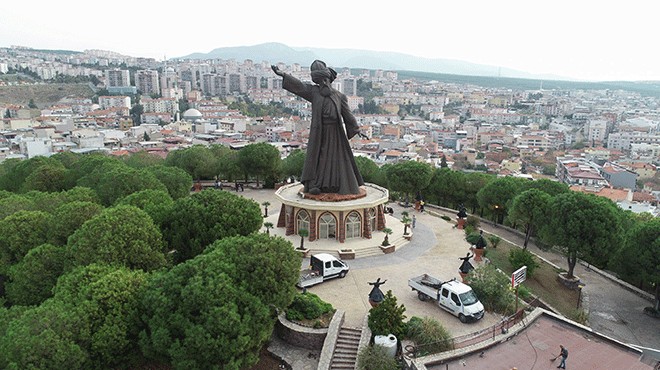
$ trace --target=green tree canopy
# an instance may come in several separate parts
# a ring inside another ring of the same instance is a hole
[[[48,188],[52,186],[46,183],[48,173],[55,174],[62,169],[62,163],[49,157],[41,156],[36,156],[26,160],[19,161],[9,160],[2,163],[4,175],[0,179],[0,189],[15,192],[32,190],[41,187]],[[56,179],[54,177],[52,187],[56,188],[60,185],[59,173]],[[31,180],[39,183],[31,184],[26,184],[26,180],[35,173]],[[40,170],[41,166],[45,168]]]
[[[66,245],[69,237],[87,221],[101,213],[104,208],[100,204],[84,201],[73,201],[62,205],[53,212],[52,225],[49,229],[49,241],[56,245]]]
[[[446,207],[457,206],[465,201],[465,186],[466,176],[461,172],[452,170],[448,168],[434,168],[431,181],[427,189],[430,198],[435,199],[438,204]]]
[[[147,189],[133,193],[117,201],[117,205],[132,205],[145,211],[151,217],[155,224],[160,226],[168,216],[174,205],[174,201],[167,192],[162,190]]]
[[[628,281],[636,283],[639,282],[639,285],[649,284],[655,288],[655,300],[654,307],[657,312],[660,308],[660,218],[656,217],[645,221],[640,221],[626,232],[625,241],[609,262],[610,268],[615,271]]]
[[[58,278],[62,275],[65,270],[67,257],[66,249],[60,246],[56,246],[49,244],[43,244],[30,250],[21,261],[10,267],[9,274],[9,281],[5,283],[6,295],[10,303],[14,305],[37,305],[41,303],[52,296],[52,290],[56,283]]]
[[[480,206],[477,196],[478,192],[490,182],[497,178],[493,175],[487,174],[479,172],[472,172],[465,174],[465,198],[464,205],[471,208],[471,213],[476,213],[477,208]]]
[[[239,150],[238,157],[238,165],[246,176],[251,175],[256,177],[257,181],[257,187],[259,184],[259,179],[276,174],[280,167],[281,158],[279,150],[271,144],[262,142],[263,143],[257,143],[249,144]]]
[[[142,328],[139,322],[140,301],[147,282],[147,274],[141,271],[130,270],[125,267],[92,264],[77,268],[59,279],[54,290],[54,299],[62,302],[67,305],[76,307],[76,311],[84,314],[81,324],[87,325],[81,329],[90,334],[89,341],[78,340],[89,355],[91,368],[110,368],[116,365],[125,365],[140,352],[137,346],[139,332]]]
[[[45,192],[59,192],[68,188],[67,181],[67,173],[68,171],[61,162],[51,159],[51,160],[36,168],[26,177],[21,189],[23,191],[35,190]]]
[[[146,170],[151,173],[166,187],[168,192],[172,199],[178,199],[189,195],[193,184],[193,179],[186,171],[181,168],[161,165],[154,165],[156,166],[147,167]]]
[[[383,301],[375,307],[370,309],[368,319],[368,325],[374,335],[386,335],[393,334],[397,337],[402,337],[405,330],[405,326],[404,321],[406,317],[404,313],[406,310],[404,304],[398,305],[396,297],[393,295],[391,290],[388,290],[384,297]]]
[[[82,156],[79,160],[73,163],[67,174],[67,183],[69,187],[80,186],[96,189],[98,183],[101,175],[108,172],[115,167],[127,167],[120,159],[102,154],[91,154]]]
[[[257,297],[262,301],[281,309],[285,309],[291,302],[296,292],[295,285],[299,278],[301,261],[300,256],[294,249],[290,242],[280,237],[271,237],[262,233],[254,233],[247,236],[239,236],[221,239],[215,242],[205,250],[205,254],[213,254],[217,258],[227,262],[227,272],[234,280],[234,284],[241,289]]]
[[[263,302],[258,298],[236,286],[234,279],[226,270],[235,268],[217,256],[215,252],[197,256],[153,277],[142,299],[143,312],[141,318],[147,328],[140,333],[140,347],[147,357],[172,364],[174,368],[187,369],[218,369],[237,370],[248,368],[257,362],[259,350],[271,335],[275,319],[268,306],[268,302]]]
[[[214,144],[209,147],[209,148],[215,159],[215,165],[214,174],[219,176],[221,180],[233,181],[239,178],[241,171],[238,161],[238,151],[232,149],[226,146]]]
[[[410,194],[415,194],[420,192],[428,186],[432,178],[433,170],[431,166],[425,163],[414,161],[397,162],[386,169],[389,186],[391,190],[401,192],[406,194],[406,200]]]
[[[149,152],[145,150],[141,150],[141,151],[131,154],[123,158],[124,163],[131,167],[136,169],[140,169],[164,164],[165,160],[159,156],[155,154]]]
[[[93,263],[104,263],[122,265],[130,268],[148,271],[162,267],[166,265],[166,261],[161,233],[148,214],[137,207],[125,205],[104,209],[102,213],[86,222],[69,238],[68,244],[71,256],[78,265],[87,265]]]
[[[91,202],[101,204],[101,200],[99,198],[97,193],[93,189],[86,187],[76,186],[62,193],[62,195],[64,198],[64,202],[71,202],[78,201]]]
[[[296,179],[301,179],[303,167],[306,156],[306,152],[299,149],[295,149],[284,158],[281,163],[281,171],[284,177],[292,177]]]
[[[205,248],[216,240],[231,236],[246,235],[258,231],[261,227],[263,220],[259,204],[253,200],[238,196],[229,192],[207,189],[187,197],[176,200],[172,211],[163,225],[163,234],[171,249],[177,251],[173,254],[175,261],[180,262],[187,260],[201,253]]]
[[[497,218],[497,222],[501,223],[509,208],[513,200],[521,191],[528,180],[507,176],[505,177],[499,177],[488,183],[478,191],[477,198],[480,206],[487,209],[491,210]]]
[[[355,161],[359,172],[363,178],[365,183],[375,183],[378,181],[379,173],[381,170],[379,166],[375,162],[369,158],[364,156],[355,156]]]
[[[153,173],[145,169],[136,170],[127,166],[118,166],[107,172],[101,174],[97,185],[95,189],[101,200],[104,205],[109,206],[113,204],[119,199],[131,194],[142,190],[151,189],[167,192],[167,188],[156,177]]]
[[[537,189],[543,191],[549,195],[553,196],[570,191],[569,186],[561,182],[555,181],[548,179],[540,179],[536,180],[527,182],[526,189]]]
[[[0,368],[7,369],[86,369],[88,362],[88,354],[79,343],[90,339],[84,321],[85,315],[74,306],[69,305],[57,300],[50,299],[40,305],[26,310],[6,324],[6,331],[0,335]]]
[[[48,242],[48,230],[51,220],[51,216],[45,212],[37,211],[19,211],[1,220],[0,221],[0,254],[4,267],[0,271],[2,274],[6,273],[6,267],[20,261],[31,249]]]
[[[569,269],[567,274],[569,278],[573,277],[574,268],[578,258],[582,258],[599,267],[603,267],[607,260],[607,256],[617,250],[622,241],[621,213],[617,206],[608,199],[594,195],[577,192],[569,192],[555,196],[549,206],[549,216],[541,233],[542,239],[551,245],[559,246],[567,257]]]
[[[0,199],[0,220],[17,212],[22,211],[35,210],[36,206],[32,200],[18,194],[10,193],[11,195],[4,197]]]
[[[547,221],[548,207],[552,198],[549,194],[535,188],[532,188],[521,193],[514,198],[508,214],[508,217],[512,224],[518,224],[524,226],[525,234],[523,248],[526,249],[530,238],[533,234],[535,230],[539,230]]]
[[[215,158],[212,154],[209,148],[202,145],[194,145],[188,148],[175,150],[169,153],[165,161],[166,165],[180,168],[186,171],[194,180],[209,179],[213,179],[217,174],[217,170],[218,166]]]

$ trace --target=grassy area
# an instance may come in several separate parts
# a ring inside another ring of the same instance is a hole
[[[527,280],[521,284],[533,294],[541,299],[560,313],[565,316],[579,322],[584,322],[585,314],[576,308],[578,300],[578,291],[567,288],[557,280],[557,276],[560,271],[539,259],[536,259],[540,266],[534,272],[532,277],[527,276]],[[509,252],[512,248],[519,248],[502,240],[496,249],[490,248],[486,249],[486,257],[497,267],[509,275],[513,272],[513,268],[508,260]]]

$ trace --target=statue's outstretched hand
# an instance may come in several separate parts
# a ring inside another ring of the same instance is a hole
[[[275,65],[271,65],[271,67],[275,74],[282,77],[284,76],[284,72],[283,72]]]
[[[370,139],[367,135],[362,132],[358,132],[358,136],[366,140],[370,140]]]

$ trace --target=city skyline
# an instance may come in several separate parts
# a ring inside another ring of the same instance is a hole
[[[159,60],[180,57],[197,52],[206,53],[218,47],[247,46],[276,41],[292,47],[309,47],[339,49],[354,49],[398,52],[426,58],[451,59],[518,70],[536,74],[550,74],[573,79],[590,81],[621,80],[660,80],[660,71],[653,48],[653,4],[645,1],[635,7],[591,1],[573,2],[562,0],[530,7],[528,2],[512,1],[497,3],[482,1],[428,4],[415,0],[399,7],[385,7],[382,3],[337,1],[330,4],[311,4],[296,0],[283,5],[269,6],[261,10],[253,4],[244,2],[203,4],[195,0],[170,8],[120,0],[113,2],[111,7],[95,7],[92,14],[73,1],[49,2],[28,0],[19,7],[9,7],[0,13],[0,47],[18,45],[41,49],[62,49],[80,51],[88,49],[101,49],[138,57],[151,57]]]

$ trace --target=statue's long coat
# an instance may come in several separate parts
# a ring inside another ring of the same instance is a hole
[[[301,181],[310,187],[317,187],[326,193],[328,188],[339,194],[359,194],[359,185],[365,185],[359,172],[348,140],[359,132],[359,127],[355,118],[350,111],[346,96],[335,89],[331,89],[331,94],[326,97],[321,95],[319,85],[305,83],[285,73],[282,85],[284,89],[312,103],[312,115],[310,133]],[[333,102],[339,120],[338,124],[323,125],[323,107],[324,99],[329,99]]]

